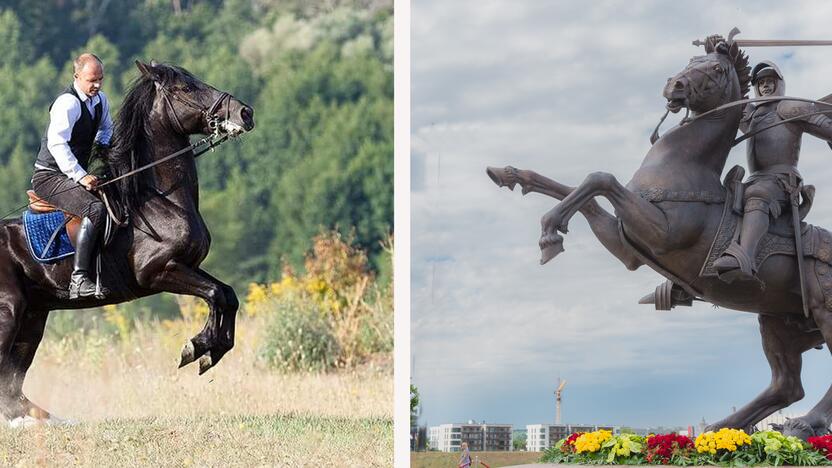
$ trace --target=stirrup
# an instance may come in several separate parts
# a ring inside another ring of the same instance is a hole
[[[69,300],[88,298],[103,299],[109,294],[109,290],[102,286],[97,286],[95,281],[90,280],[84,273],[73,273],[71,277],[69,288]]]
[[[757,270],[752,259],[738,243],[732,242],[722,255],[714,263],[716,264],[721,259],[727,257],[732,257],[736,260],[738,267],[728,269],[716,267],[719,279],[729,284],[735,281],[747,281],[756,282],[762,285],[762,283],[756,275]]]

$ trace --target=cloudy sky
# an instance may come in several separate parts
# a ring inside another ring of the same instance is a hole
[[[664,279],[645,266],[631,273],[601,246],[580,214],[570,223],[564,253],[545,266],[538,265],[539,220],[555,200],[496,187],[485,174],[486,166],[511,166],[533,170],[573,186],[591,172],[604,169],[626,183],[650,147],[648,138],[665,107],[660,92],[668,77],[682,70],[691,56],[703,53],[690,42],[716,32],[725,35],[735,25],[743,31],[739,38],[831,39],[832,2],[622,1],[465,1],[417,0],[412,3],[412,166],[412,301],[411,320],[412,378],[424,401],[422,422],[431,425],[475,419],[523,426],[555,420],[554,390],[559,376],[568,381],[563,398],[563,422],[644,426],[697,424],[702,418],[712,423],[750,400],[769,383],[769,370],[761,350],[756,316],[701,304],[664,313],[636,302]],[[787,79],[787,95],[817,98],[832,93],[832,48],[749,48],[752,64],[769,58],[779,64]],[[809,221],[832,228],[832,153],[825,144],[806,136],[800,170],[819,190]],[[804,354],[805,398],[787,412],[804,413],[816,403],[832,382],[832,360],[827,349]],[[745,163],[745,148],[735,148],[726,167]]]

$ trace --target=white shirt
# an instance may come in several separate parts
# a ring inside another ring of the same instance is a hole
[[[50,111],[50,121],[47,131],[47,147],[63,173],[77,182],[87,175],[86,171],[78,162],[69,145],[73,127],[82,114],[81,105],[87,106],[91,116],[95,118],[95,106],[101,101],[102,118],[97,132],[94,141],[101,144],[109,144],[113,131],[113,124],[110,116],[108,99],[102,90],[90,99],[73,81],[73,86],[80,100],[68,93],[61,94],[54,102]]]

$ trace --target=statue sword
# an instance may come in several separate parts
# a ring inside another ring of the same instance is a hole
[[[733,40],[734,36],[740,33],[740,30],[735,26],[729,33],[727,41],[729,45],[735,43],[740,47],[776,47],[799,46],[832,46],[832,40],[786,40],[746,39],[741,39]],[[705,41],[697,39],[691,43],[695,46],[701,46],[705,45]]]

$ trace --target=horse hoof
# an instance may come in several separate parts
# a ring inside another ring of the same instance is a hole
[[[507,187],[513,191],[516,184],[516,169],[510,166],[508,166],[502,169],[493,167],[487,167],[487,174],[495,184],[501,187]]]
[[[201,375],[208,371],[213,366],[213,362],[209,353],[200,357],[199,362],[199,375]]]
[[[540,242],[540,264],[544,265],[554,258],[558,256],[559,253],[563,252],[563,237],[556,234],[547,236]]]
[[[181,368],[188,364],[192,363],[196,359],[195,352],[195,348],[192,342],[189,340],[184,346],[181,353],[181,359],[180,363],[178,367]]]
[[[47,424],[47,420],[41,419],[27,415],[22,417],[17,417],[8,421],[8,426],[13,429],[22,428],[26,428],[40,425]]]

